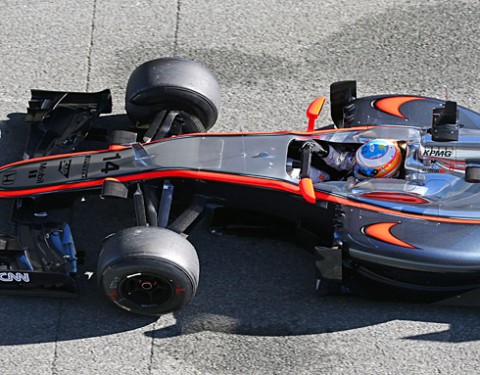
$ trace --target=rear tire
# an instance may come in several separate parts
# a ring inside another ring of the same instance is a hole
[[[153,227],[134,227],[125,229],[106,239],[98,263],[98,279],[100,288],[107,298],[123,309],[138,314],[156,316],[180,309],[192,300],[198,287],[199,275],[199,264],[197,255],[193,246],[179,234],[163,228]]]
[[[129,79],[126,90],[126,111],[131,120],[138,123],[148,123],[152,121],[156,114],[162,110],[174,110],[183,112],[199,120],[205,130],[211,129],[217,119],[220,106],[220,90],[218,82],[214,74],[205,66],[197,62],[179,58],[161,58],[144,63],[134,70]],[[191,129],[186,128],[185,132],[203,130],[198,125]]]
[[[466,182],[475,183],[480,183],[480,159],[468,159],[464,162],[466,162],[465,179]]]

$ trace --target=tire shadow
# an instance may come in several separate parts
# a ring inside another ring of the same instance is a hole
[[[193,334],[204,331],[210,331],[244,335],[267,336],[282,336],[320,334],[343,331],[376,325],[395,320],[404,320],[443,323],[451,325],[448,331],[423,335],[404,337],[408,339],[453,342],[474,341],[480,339],[480,331],[473,328],[479,312],[479,308],[458,307],[368,300],[349,296],[318,296],[314,289],[315,282],[313,257],[307,252],[291,243],[272,239],[228,237],[212,236],[204,226],[189,238],[196,247],[200,257],[201,271],[199,290],[192,303],[174,314],[178,324],[149,332],[149,336],[159,339],[185,334]]]
[[[78,284],[78,295],[73,298],[56,298],[12,296],[2,296],[2,303],[0,309],[2,320],[0,327],[0,345],[17,345],[48,342],[65,341],[105,336],[139,329],[155,322],[159,318],[135,315],[122,310],[113,305],[100,293],[95,277],[87,277],[96,271],[96,265],[103,239],[108,235],[122,228],[133,226],[134,216],[130,201],[102,200],[96,196],[92,196],[84,202],[78,202],[75,206],[72,228],[77,250],[86,252],[84,263],[79,265]]]
[[[173,314],[177,324],[145,332],[147,336],[159,339],[186,334],[209,331],[248,335],[278,336],[320,334],[350,330],[396,320],[406,320],[447,323],[451,328],[444,332],[408,337],[404,339],[458,342],[480,340],[480,332],[476,327],[478,309],[373,301],[350,297],[318,297],[314,290],[314,264],[310,254],[291,243],[272,238],[212,236],[207,222],[203,222],[188,238],[198,250],[201,267],[200,285],[195,299],[183,309]],[[64,300],[48,298],[28,298],[5,296],[1,305],[0,345],[13,345],[70,340],[108,335],[143,328],[155,322],[160,326],[168,317],[155,318],[132,315],[117,308],[100,295],[94,278],[88,279],[82,274],[95,272],[97,259],[104,237],[121,229],[135,225],[133,206],[129,200],[101,200],[95,195],[75,205],[72,227],[77,249],[86,253],[85,263],[80,266],[79,287],[80,293],[78,299]],[[0,123],[0,162],[4,164],[20,159],[28,130],[23,121],[24,115],[14,113]],[[3,199],[0,203],[0,227],[4,233],[12,228],[9,223],[11,202]],[[113,116],[104,120],[106,126],[115,122],[124,122],[126,116]]]

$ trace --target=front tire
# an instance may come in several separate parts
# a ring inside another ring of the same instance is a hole
[[[179,111],[190,116],[201,122],[201,126],[195,125],[192,129],[188,129],[184,132],[210,129],[217,119],[220,106],[220,90],[218,82],[212,71],[202,64],[190,60],[179,58],[162,58],[146,62],[135,69],[128,80],[126,91],[126,102],[125,107],[128,115],[134,122],[146,124],[152,121],[156,114],[163,110],[170,110]]]
[[[194,247],[180,235],[167,229],[155,227],[134,227],[120,231],[106,240],[98,260],[98,279],[100,288],[106,297],[118,306],[128,311],[139,314],[156,316],[180,309],[192,300],[198,287],[199,275],[199,261]]]

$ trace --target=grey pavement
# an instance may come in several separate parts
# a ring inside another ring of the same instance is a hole
[[[27,132],[23,119],[31,88],[79,91],[113,89],[115,114],[123,113],[123,93],[130,72],[139,64],[153,58],[176,55],[200,60],[217,73],[222,89],[222,111],[214,131],[304,130],[306,126],[305,110],[312,99],[327,94],[331,81],[356,78],[359,94],[405,93],[443,97],[447,86],[450,99],[480,112],[479,72],[480,68],[480,3],[476,1],[414,0],[407,1],[327,0],[322,1],[142,0],[120,1],[111,0],[53,1],[0,0],[0,165],[20,158]],[[156,319],[134,316],[109,305],[96,289],[95,281],[81,280],[81,295],[76,299],[0,297],[0,368],[3,374],[411,374],[480,374],[479,309],[371,301],[344,297],[319,298],[314,292],[313,264],[310,255],[293,244],[276,239],[213,237],[203,224],[189,238],[198,250],[202,269],[198,297],[183,310]],[[133,223],[129,204],[101,206],[95,199],[78,206],[73,223],[77,246],[90,255],[82,270],[93,270],[103,236]],[[8,231],[9,202],[0,202],[0,230]],[[329,121],[327,107],[320,121]]]

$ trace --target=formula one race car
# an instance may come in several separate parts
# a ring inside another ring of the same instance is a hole
[[[100,115],[111,111],[111,92],[79,93],[33,90],[27,116],[31,129],[24,160],[0,167],[0,197],[14,200],[12,219],[17,235],[0,237],[0,291],[44,295],[67,295],[74,292],[77,256],[69,223],[73,202],[89,194],[100,194],[103,198],[130,199],[135,209],[137,226],[119,231],[106,238],[98,260],[97,279],[102,293],[121,308],[140,314],[157,315],[181,308],[194,297],[199,282],[199,263],[196,252],[185,236],[206,208],[223,206],[249,210],[286,220],[313,245],[318,289],[321,294],[391,295],[394,290],[400,296],[414,295],[433,300],[467,295],[480,286],[480,115],[453,102],[415,96],[387,95],[357,98],[355,81],[337,82],[331,85],[330,101],[333,124],[317,129],[315,122],[326,98],[316,99],[307,110],[309,120],[307,132],[241,133],[216,134],[207,132],[216,121],[220,102],[218,82],[212,72],[199,63],[177,58],[166,58],[146,62],[132,73],[126,89],[126,112],[134,125],[124,128],[99,127]],[[351,162],[348,168],[336,166],[332,156]],[[384,162],[382,168],[371,163]]]

